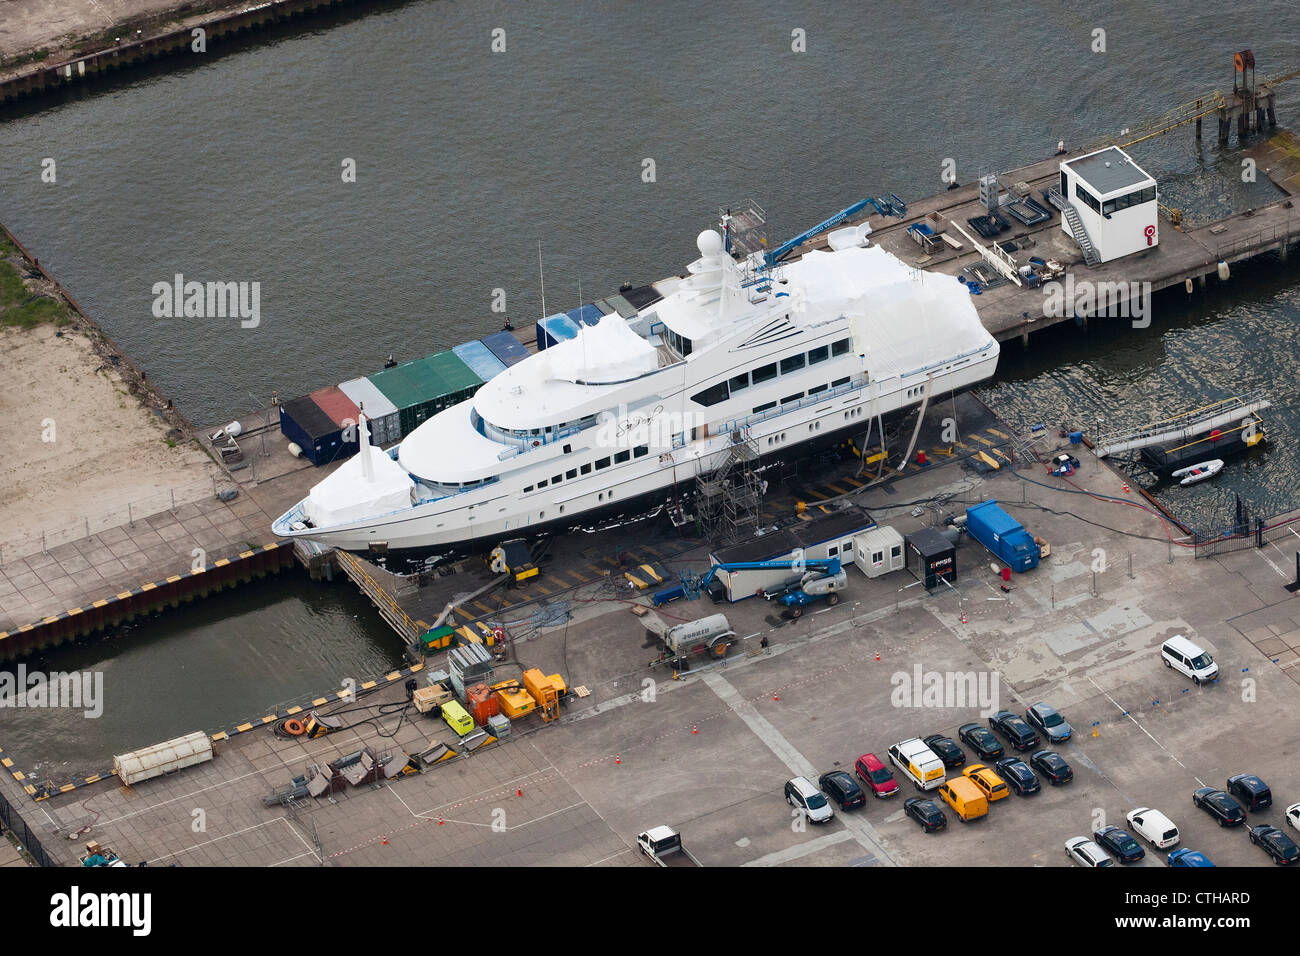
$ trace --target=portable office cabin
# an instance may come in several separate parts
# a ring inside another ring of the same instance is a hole
[[[923,528],[904,537],[908,570],[922,582],[927,591],[941,586],[941,578],[953,584],[957,582],[956,550],[954,544],[933,528]]]
[[[315,465],[320,466],[348,456],[356,451],[355,433],[350,451],[344,448],[342,429],[309,395],[283,402],[279,407],[281,432],[287,439],[300,447],[304,457]]]
[[[363,411],[368,419],[372,445],[382,446],[398,441],[401,436],[399,413],[395,405],[368,378],[357,378],[340,384],[338,389]]]
[[[1158,193],[1156,180],[1140,168],[1122,149],[1112,146],[1060,164],[1061,193],[1076,208],[1080,220],[1103,263],[1156,246],[1159,238]],[[1073,237],[1069,223],[1063,215],[1061,224],[1064,232]]]
[[[883,526],[855,535],[853,539],[854,553],[854,564],[870,579],[904,568],[906,564],[904,553],[904,538],[895,528]]]
[[[838,557],[842,565],[854,564],[854,537],[876,526],[869,514],[861,508],[852,507],[804,521],[710,554],[711,565],[769,562],[792,565],[797,555],[805,561],[823,561]],[[759,590],[775,591],[798,581],[803,572],[788,566],[767,568],[718,570],[714,576],[722,585],[729,601],[734,602],[757,594]]]
[[[529,356],[529,352],[514,334],[508,331],[503,331],[485,336],[481,340],[482,344],[507,367],[513,366]]]
[[[481,341],[473,340],[453,347],[452,352],[466,364],[483,382],[487,382],[505,369],[505,364],[486,347]]]

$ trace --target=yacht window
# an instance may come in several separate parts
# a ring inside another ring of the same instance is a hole
[[[804,393],[800,392],[783,398],[781,400],[781,404],[785,404],[797,401],[803,397]]]
[[[626,450],[615,453],[614,457],[614,463],[622,463],[628,461],[631,456],[630,450]]]
[[[537,482],[537,488],[540,489],[545,488],[549,485],[547,480],[541,480]]]
[[[832,343],[832,353],[835,357],[850,353],[851,347],[851,340],[846,338]]]
[[[801,353],[796,355],[790,356],[781,360],[780,365],[780,370],[782,374],[787,374],[796,371],[805,367],[805,355]]]
[[[595,469],[600,470],[610,466],[610,457],[606,457],[595,461]]]
[[[808,362],[810,365],[819,363],[829,358],[829,346],[822,346],[817,348],[813,349],[808,352]]]
[[[562,475],[555,475],[551,480],[552,485],[556,484],[561,483],[562,479]]]
[[[740,390],[749,386],[749,376],[747,372],[734,377],[729,380],[730,391],[734,392]]]
[[[752,383],[756,385],[774,379],[778,375],[776,363],[773,363],[768,365],[762,366],[753,370],[751,377]]]
[[[565,472],[565,478],[568,480],[572,480],[576,478],[578,474],[577,469],[571,469]]]
[[[755,415],[775,407],[776,401],[771,401],[751,409]]]
[[[828,557],[834,557],[838,555],[838,548],[835,546],[830,546],[828,549]]]
[[[634,457],[638,458],[646,456],[649,451],[648,446],[643,445],[636,448],[633,450]]]
[[[831,384],[831,388],[837,388],[841,386],[849,383],[850,379],[847,377],[835,380]]]
[[[534,490],[534,486],[530,485],[531,486],[527,486],[523,489],[524,493],[528,493],[533,491]]]
[[[826,383],[818,386],[813,387],[808,390],[808,395],[813,395],[819,393],[828,389],[829,387]]]
[[[568,454],[572,452],[572,448],[571,445],[566,443],[563,447],[563,453]]]
[[[580,466],[581,474],[585,475],[591,473],[592,469],[591,463],[585,463]]]
[[[722,381],[692,396],[693,401],[706,407],[714,405],[726,400],[729,396],[727,382]]]

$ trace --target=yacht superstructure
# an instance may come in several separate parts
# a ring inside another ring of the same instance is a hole
[[[847,248],[812,251],[788,263],[772,264],[760,252],[737,259],[719,232],[707,229],[696,238],[699,256],[664,297],[628,318],[613,314],[502,372],[478,389],[473,398],[433,416],[386,453],[369,445],[362,428],[362,450],[272,525],[277,536],[308,538],[327,546],[359,551],[381,543],[392,549],[431,549],[488,542],[582,522],[648,495],[660,495],[723,462],[734,435],[755,443],[760,453],[783,452],[841,431],[865,432],[869,421],[980,382],[994,373],[1000,347],[981,325],[968,291],[955,277],[914,269],[864,239]]]

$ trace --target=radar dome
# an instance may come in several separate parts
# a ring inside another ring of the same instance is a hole
[[[723,254],[724,248],[722,237],[717,231],[709,229],[700,233],[697,238],[697,246],[702,256],[711,257]]]

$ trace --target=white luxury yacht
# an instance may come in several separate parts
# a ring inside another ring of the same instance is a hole
[[[665,296],[626,319],[614,313],[496,375],[467,400],[428,419],[388,452],[370,445],[363,421],[360,451],[272,525],[275,534],[355,551],[379,545],[395,550],[496,544],[503,539],[585,523],[651,495],[662,501],[672,489],[723,463],[735,436],[754,443],[762,457],[847,432],[862,434],[871,422],[935,396],[965,389],[993,375],[1000,347],[981,325],[967,288],[954,277],[912,268],[866,240],[864,229],[858,242],[774,265],[759,252],[737,260],[718,231],[706,230],[697,239],[699,254],[683,279],[657,284]]]

